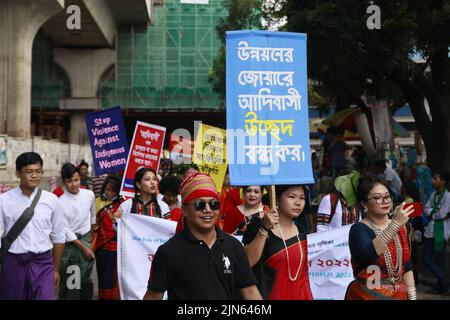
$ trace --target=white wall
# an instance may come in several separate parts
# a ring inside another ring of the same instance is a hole
[[[89,164],[90,173],[92,170],[92,157],[90,145],[82,145],[62,143],[57,141],[45,140],[39,137],[35,137],[31,139],[12,138],[7,136],[7,163],[6,168],[0,168],[0,193],[2,190],[2,185],[17,185],[19,181],[15,175],[15,161],[17,157],[24,152],[33,151],[40,154],[44,163],[44,175],[41,187],[49,191],[50,178],[60,176],[60,170],[63,164],[70,162],[76,165],[83,159]]]

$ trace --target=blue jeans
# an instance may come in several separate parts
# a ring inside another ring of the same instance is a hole
[[[434,251],[434,238],[429,238],[423,237],[423,258],[425,266],[430,270],[437,279],[437,285],[438,289],[442,290],[446,290],[448,287],[448,281],[446,273],[446,247],[444,244],[444,251]],[[434,254],[434,259],[432,258]]]

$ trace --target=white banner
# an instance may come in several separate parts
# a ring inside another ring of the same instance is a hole
[[[350,259],[351,259],[348,242],[349,232],[351,225],[347,225],[343,227],[323,232],[307,235],[309,268],[309,277],[311,290],[315,300],[344,300],[347,287],[350,282],[354,280]]]
[[[117,264],[118,276],[121,298],[123,300],[142,300],[146,292],[151,266],[151,262],[158,247],[164,243],[174,235],[177,223],[172,221],[151,217],[134,214],[123,215],[118,224],[117,255]]]

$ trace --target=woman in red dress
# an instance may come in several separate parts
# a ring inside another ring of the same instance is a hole
[[[98,283],[99,287],[98,292],[99,300],[120,300],[120,295],[117,276],[117,233],[114,227],[114,220],[113,216],[119,209],[120,204],[126,200],[119,195],[121,183],[120,177],[112,176],[108,176],[104,182],[101,191],[101,196],[96,198],[96,208],[97,212],[96,219],[96,225],[93,234],[92,248],[96,257],[96,265],[98,277]]]
[[[263,218],[265,210],[267,212],[269,208],[261,203],[263,192],[263,188],[260,186],[248,186],[242,187],[243,193],[243,203],[233,207],[226,212],[224,212],[225,215],[223,225],[223,231],[232,234],[242,235],[250,221],[253,216],[256,215],[260,218]]]
[[[305,205],[305,188],[300,185],[277,185],[276,193],[277,208],[265,213],[263,218],[253,217],[244,234],[243,241],[250,264],[258,281],[258,287],[264,299],[275,300],[313,300],[309,283],[308,272],[308,264],[306,234],[295,220],[301,215]]]

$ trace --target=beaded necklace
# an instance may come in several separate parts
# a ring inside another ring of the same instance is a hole
[[[395,249],[396,253],[396,266],[393,266],[392,257],[388,246],[385,250],[383,254],[385,259],[387,270],[390,282],[395,285],[400,283],[402,280],[402,248],[399,237],[397,232],[394,238]],[[379,236],[386,226],[382,228],[378,227],[372,223],[371,219],[367,219],[371,227],[374,231],[377,236]]]
[[[296,272],[295,277],[292,277],[290,267],[290,260],[287,246],[283,235],[281,229],[280,225],[276,225],[278,226],[278,230],[282,239],[284,245],[287,258],[287,264],[289,280],[293,282],[297,280],[303,261],[303,254],[302,250],[301,243],[298,233],[296,235],[299,247],[300,255],[300,262]]]

